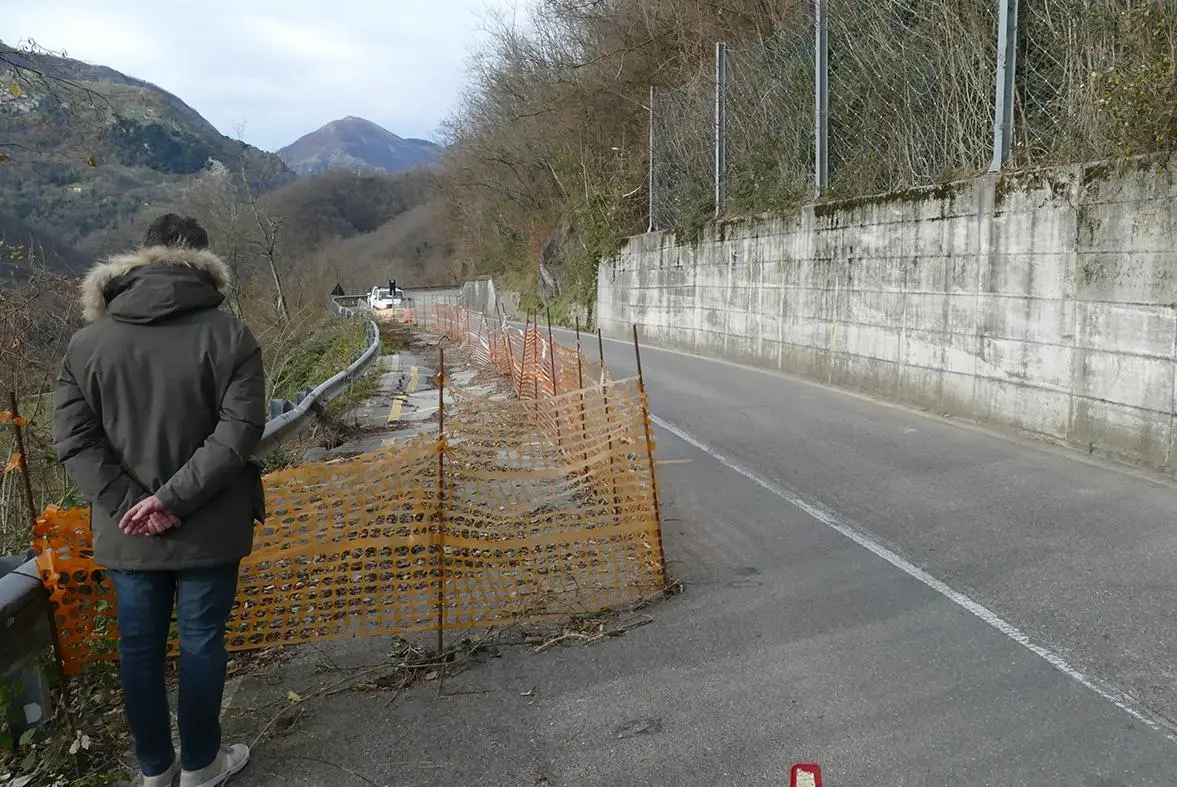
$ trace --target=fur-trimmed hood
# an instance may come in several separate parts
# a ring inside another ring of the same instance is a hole
[[[206,275],[215,289],[223,295],[231,284],[231,274],[227,265],[216,255],[206,250],[200,250],[159,246],[142,248],[132,252],[114,256],[96,264],[87,274],[81,286],[80,302],[82,306],[84,319],[88,322],[94,322],[107,315],[108,303],[108,286],[117,279],[133,271],[150,266],[183,266]]]

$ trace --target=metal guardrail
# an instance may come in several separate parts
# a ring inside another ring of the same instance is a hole
[[[271,401],[271,418],[266,424],[265,432],[254,454],[254,458],[262,458],[273,452],[281,443],[296,434],[306,423],[306,416],[315,410],[316,405],[324,405],[346,392],[367,370],[379,355],[381,345],[379,330],[375,322],[369,319],[367,328],[368,346],[360,356],[347,368],[308,392],[300,393],[295,402],[276,400]],[[360,296],[336,296],[331,299],[331,311],[340,317],[353,318],[357,316],[356,310],[343,305],[340,301],[353,299]]]
[[[354,309],[344,305],[346,302],[352,306],[357,306],[360,302],[364,301],[367,296],[360,294],[358,295],[351,295],[333,296],[331,300],[331,306],[332,312],[339,316],[353,316],[357,313]]]
[[[8,682],[20,667],[49,643],[48,599],[41,582],[31,551],[25,555],[0,557],[0,608],[0,683]]]
[[[50,605],[34,559],[24,556],[0,557],[0,684],[19,685],[15,694],[19,707],[9,709],[14,716],[7,720],[17,737],[25,729],[43,722],[48,717],[47,694],[44,677],[30,660],[53,643],[49,623]],[[263,436],[254,454],[254,459],[264,457],[303,428],[316,408],[337,398],[365,373],[380,354],[380,335],[376,322],[369,320],[367,328],[368,346],[351,365],[314,389],[299,396],[296,403],[277,400],[271,402],[272,417],[267,422]],[[338,316],[349,318],[358,316],[357,311],[341,302],[362,300],[363,296],[341,296],[331,298],[331,311]]]

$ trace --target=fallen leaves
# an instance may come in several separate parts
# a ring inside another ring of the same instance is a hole
[[[80,730],[76,732],[74,741],[70,744],[69,751],[70,755],[76,755],[81,751],[89,751],[91,744],[91,738]]]

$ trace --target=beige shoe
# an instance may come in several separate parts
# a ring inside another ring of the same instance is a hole
[[[132,780],[131,787],[172,787],[177,775],[180,773],[180,766],[177,759],[165,773],[155,776],[146,776],[141,772]]]
[[[234,744],[222,748],[212,763],[204,768],[197,771],[181,770],[180,787],[214,787],[222,784],[245,767],[249,759],[250,753],[249,748],[243,744]]]

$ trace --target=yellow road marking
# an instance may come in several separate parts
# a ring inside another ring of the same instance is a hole
[[[419,368],[413,365],[410,370],[409,380],[403,393],[394,395],[392,405],[387,418],[387,423],[391,424],[399,420],[402,408],[408,396],[414,393],[419,381]]]

